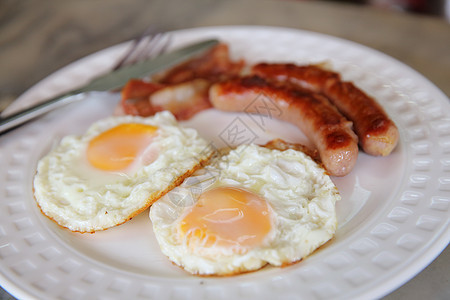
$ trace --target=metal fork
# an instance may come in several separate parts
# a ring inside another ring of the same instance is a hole
[[[151,26],[146,29],[140,36],[132,40],[131,45],[129,49],[123,56],[115,65],[111,70],[114,71],[122,68],[126,66],[138,63],[140,61],[155,57],[165,52],[170,44],[171,40],[171,36],[162,31],[158,30]]]
[[[112,67],[111,72],[127,67],[150,58],[155,57],[165,52],[171,41],[170,36],[161,31],[157,31],[154,27],[149,27],[143,34],[133,40],[130,47],[114,66]],[[0,115],[0,134],[8,130],[53,110],[68,104],[83,99],[82,94],[91,90],[88,88],[80,88],[63,94],[33,106],[20,111],[11,115],[4,117]],[[91,82],[91,83],[95,82],[95,77]]]

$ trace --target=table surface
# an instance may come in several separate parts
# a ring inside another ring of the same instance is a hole
[[[276,1],[262,0],[228,1],[206,0],[177,1],[113,0],[106,1],[76,0],[69,1],[47,0],[38,1],[28,0],[2,0],[0,4],[0,78],[0,110],[32,85],[58,69],[93,52],[130,39],[142,32],[150,24],[155,24],[167,30],[204,26],[227,25],[262,25],[291,27],[331,35],[353,41],[381,51],[408,65],[425,76],[450,97],[450,23],[437,17],[390,12],[365,6],[323,1]],[[436,260],[412,279],[382,299],[450,299],[449,271],[450,267],[449,251],[448,246]],[[4,290],[0,290],[0,299],[15,299]]]

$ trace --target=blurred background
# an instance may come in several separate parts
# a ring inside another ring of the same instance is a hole
[[[423,0],[331,0],[329,1],[342,2],[346,2],[361,5],[367,5],[372,6],[376,8],[400,12],[408,13],[412,13],[437,16],[445,18],[449,20],[450,16],[449,5],[450,1],[446,0],[429,0],[431,1]]]

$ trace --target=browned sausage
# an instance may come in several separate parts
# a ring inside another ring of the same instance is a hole
[[[360,145],[366,153],[377,156],[381,155],[384,156],[390,154],[396,146],[398,142],[399,136],[398,130],[396,126],[383,109],[376,101],[350,82],[343,82],[338,73],[326,70],[318,66],[309,65],[305,66],[300,66],[292,64],[276,64],[261,63],[252,67],[252,73],[265,78],[269,78],[284,81],[289,81],[317,92],[323,93],[326,97],[330,99],[343,115],[353,122],[355,132],[358,136]]]
[[[302,130],[318,149],[322,163],[330,174],[336,176],[343,176],[349,173],[355,165],[358,154],[357,138],[351,128],[352,124],[341,115],[329,102],[323,95],[307,92],[291,85],[282,85],[254,76],[232,79],[214,84],[210,89],[209,95],[211,103],[215,108],[226,111],[230,111],[254,113],[266,113],[260,111],[252,104],[258,96],[265,95],[259,99],[273,102],[281,112],[277,118],[294,124]]]

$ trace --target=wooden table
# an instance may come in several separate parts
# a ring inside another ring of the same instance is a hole
[[[405,63],[424,75],[443,91],[446,95],[450,97],[450,24],[440,18],[388,12],[367,7],[332,2],[312,1],[271,1],[263,0],[227,1],[205,0],[177,1],[113,0],[105,1],[77,0],[67,1],[49,0],[41,1],[25,0],[19,1],[0,1],[0,110],[36,82],[67,64],[88,54],[135,37],[150,24],[156,24],[167,30],[204,26],[223,25],[262,25],[290,27],[322,33],[354,41],[381,51]],[[450,263],[448,247],[430,266],[384,299],[450,299],[450,289],[448,285]],[[1,299],[9,299],[10,295],[1,289]]]

